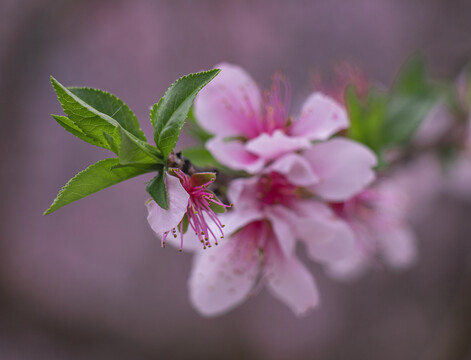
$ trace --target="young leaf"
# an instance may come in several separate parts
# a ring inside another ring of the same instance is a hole
[[[110,149],[108,141],[104,138],[103,133],[107,133],[112,136],[115,141],[119,141],[119,137],[114,139],[113,131],[119,124],[117,121],[106,114],[101,112],[81,99],[62,85],[55,79],[51,76],[51,82],[55,90],[64,111],[72,122],[86,135],[94,140],[103,148]]]
[[[50,207],[45,211],[44,215],[47,215],[64,206],[115,184],[147,172],[146,170],[128,167],[111,170],[113,166],[118,165],[118,159],[114,158],[109,158],[98,162],[92,165],[78,174],[70,180],[67,183],[60,191],[56,198]]]
[[[155,148],[131,134],[124,129],[119,126],[120,138],[121,140],[119,148],[119,163],[122,165],[141,164],[154,164],[158,163],[163,164],[163,161],[160,156],[160,152]]]
[[[166,172],[162,167],[157,176],[152,179],[146,186],[146,190],[161,208],[168,210],[168,196],[165,181],[165,176]]]
[[[115,120],[127,131],[142,141],[147,141],[145,135],[141,129],[137,118],[130,108],[120,99],[114,95],[98,89],[82,87],[68,87],[69,90],[80,99],[100,112],[109,116]]]
[[[158,104],[154,106],[151,112],[151,121],[154,126],[154,137],[155,143],[165,159],[173,150],[179,137],[180,132],[184,124],[197,93],[220,72],[219,68],[204,72],[190,74],[179,79],[171,85]]]
[[[86,142],[96,146],[102,147],[102,144],[94,139],[89,137],[85,134],[82,131],[79,127],[75,125],[75,123],[65,116],[51,115],[57,122],[60,125],[67,131],[77,137]]]
[[[161,98],[158,103],[154,104],[151,109],[150,114],[150,120],[152,125],[154,129],[156,128],[157,114],[157,110],[162,102],[163,100],[163,98]]]

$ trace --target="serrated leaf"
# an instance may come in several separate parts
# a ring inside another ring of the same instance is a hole
[[[179,137],[180,133],[197,93],[217,75],[220,71],[218,68],[204,72],[190,74],[179,79],[173,83],[159,102],[157,106],[155,104],[151,115],[151,121],[154,126],[154,138],[156,146],[162,153],[165,159],[173,150]]]
[[[115,184],[147,172],[141,169],[129,167],[111,170],[113,166],[118,164],[118,159],[114,158],[108,158],[100,161],[92,165],[78,174],[70,180],[67,183],[60,191],[53,203],[46,211],[43,215],[47,215],[64,206]]]
[[[121,139],[119,150],[119,161],[121,165],[143,164],[163,164],[163,161],[160,156],[160,152],[155,148],[151,146],[145,142],[137,138],[119,126],[120,139]]]
[[[160,207],[168,211],[168,196],[165,181],[165,172],[163,168],[159,172],[157,176],[152,179],[146,186],[146,190]]]
[[[164,98],[161,98],[158,103],[154,104],[151,109],[150,114],[150,120],[153,127],[155,130],[156,125],[157,115],[157,110],[161,103],[162,103],[163,99]]]
[[[108,115],[101,112],[85,102],[66,88],[51,76],[51,82],[52,84],[64,111],[67,114],[68,118],[74,122],[76,126],[80,128],[84,134],[93,139],[102,147],[111,150],[107,140],[104,138],[103,133],[107,133],[113,137],[113,130],[120,124]],[[115,142],[119,141],[119,138],[114,138]]]
[[[65,116],[51,115],[57,122],[60,125],[67,131],[75,136],[80,139],[86,142],[96,146],[102,147],[102,144],[94,139],[89,137],[85,134],[83,132],[78,126],[76,126],[74,122]]]
[[[104,114],[108,115],[119,123],[127,131],[142,141],[147,141],[145,135],[141,129],[138,119],[132,111],[121,99],[110,93],[98,89],[83,87],[67,87],[71,92],[83,101]]]
[[[119,128],[118,127],[113,131],[113,135],[111,135],[105,132],[103,134],[104,138],[108,144],[110,148],[110,150],[114,152],[115,154],[119,155],[119,143],[116,143],[115,139],[117,138],[117,134],[115,133],[119,132]]]

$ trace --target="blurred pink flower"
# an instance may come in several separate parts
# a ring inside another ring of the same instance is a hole
[[[216,65],[222,72],[198,94],[194,106],[195,116],[202,127],[215,136],[205,144],[218,161],[232,169],[244,170],[250,173],[258,173],[266,163],[287,153],[309,148],[312,140],[325,140],[339,131],[348,127],[348,119],[345,110],[335,101],[320,93],[312,93],[303,105],[300,116],[296,119],[289,117],[290,90],[286,81],[281,75],[275,75],[271,91],[262,94],[253,79],[241,67],[225,63]]]
[[[374,174],[371,168],[376,162],[374,155],[364,147],[345,139],[337,139],[313,146],[313,151],[306,151],[304,155],[289,154],[274,161],[260,176],[234,180],[229,187],[228,194],[236,209],[222,218],[227,225],[226,238],[219,247],[204,253],[197,251],[189,284],[191,301],[197,310],[208,317],[228,311],[248,298],[260,284],[266,283],[269,290],[273,295],[288,305],[293,312],[299,316],[316,306],[319,300],[314,281],[311,275],[295,255],[295,244],[298,239],[304,242],[309,258],[324,263],[337,263],[354,251],[354,237],[348,225],[336,216],[329,206],[314,198],[314,194],[332,199],[345,199],[359,191],[374,179]],[[335,151],[336,147],[347,151]]]
[[[171,231],[174,238],[177,238],[177,231],[180,236],[180,252],[183,247],[183,236],[186,231],[185,227],[189,225],[204,248],[211,245],[210,237],[214,240],[215,245],[218,245],[218,238],[224,236],[223,229],[223,225],[212,208],[216,207],[224,208],[231,207],[220,202],[212,192],[206,188],[213,183],[215,179],[215,173],[197,173],[189,176],[178,169],[169,169],[170,175],[166,175],[166,182],[169,208],[166,210],[162,208],[152,200],[147,202],[148,214],[147,218],[150,225],[154,232],[161,237],[162,246],[165,247],[165,242]],[[215,230],[211,229],[208,223],[215,223]]]
[[[351,256],[329,265],[329,272],[334,276],[340,278],[351,278],[359,275],[371,265],[388,265],[395,268],[402,268],[412,263],[416,257],[415,237],[408,225],[406,220],[408,213],[408,205],[406,196],[392,180],[382,180],[377,184],[363,191],[354,197],[344,202],[332,203],[331,206],[337,215],[346,222],[354,234],[356,247],[356,251],[350,252]]]

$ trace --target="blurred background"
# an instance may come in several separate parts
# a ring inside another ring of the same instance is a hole
[[[135,111],[145,132],[150,135],[149,108],[160,97],[171,82],[183,74],[208,69],[223,60],[243,65],[262,86],[269,86],[272,73],[281,69],[291,81],[295,110],[311,89],[309,74],[314,70],[330,74],[334,65],[345,60],[360,66],[371,81],[389,84],[407,56],[417,51],[424,55],[434,75],[453,78],[471,57],[471,2],[436,0],[418,1],[394,0],[246,1],[141,1],[1,0],[0,5],[0,151],[1,162],[0,271],[0,359],[307,359],[392,360],[418,359],[471,360],[471,283],[470,279],[471,249],[471,202],[440,190],[425,163],[422,173],[410,172],[416,190],[411,218],[419,240],[419,260],[410,268],[401,272],[378,269],[353,282],[337,282],[327,278],[320,267],[307,262],[314,273],[322,296],[322,306],[305,318],[296,319],[287,308],[264,291],[227,315],[212,319],[201,318],[189,305],[186,283],[191,266],[191,254],[162,248],[146,222],[144,175],[67,206],[46,218],[42,216],[61,186],[78,171],[109,155],[65,133],[49,115],[63,113],[48,80],[51,74],[64,84],[101,88],[120,96]]]

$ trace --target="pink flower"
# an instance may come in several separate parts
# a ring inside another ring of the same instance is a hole
[[[220,202],[217,198],[207,187],[213,183],[215,179],[215,173],[199,173],[189,176],[178,169],[170,169],[166,179],[169,206],[168,210],[163,209],[152,200],[147,202],[148,214],[148,222],[155,233],[161,237],[162,248],[163,248],[170,233],[177,239],[177,231],[180,236],[180,251],[182,251],[183,245],[183,237],[187,227],[190,226],[198,239],[202,244],[205,250],[207,246],[211,247],[212,239],[215,245],[218,245],[218,238],[224,236],[222,228],[224,227],[213,209],[214,208],[224,209],[230,207]],[[209,226],[208,221],[216,226],[214,230]]]
[[[206,146],[219,162],[233,169],[246,171],[250,173],[258,173],[266,163],[287,153],[307,149],[313,140],[325,140],[339,131],[348,127],[348,119],[345,110],[335,101],[320,93],[311,94],[302,107],[300,116],[296,119],[289,117],[290,91],[286,82],[281,75],[275,76],[271,91],[262,95],[257,85],[245,71],[237,66],[223,63],[216,66],[221,69],[221,73],[198,94],[194,106],[195,115],[202,127],[215,136],[207,142]]]
[[[339,262],[353,251],[354,237],[348,225],[338,217],[330,207],[316,199],[324,195],[328,198],[343,199],[360,190],[375,177],[371,168],[375,163],[374,156],[364,146],[343,139],[319,145],[329,145],[312,152],[307,151],[305,155],[289,154],[273,162],[260,176],[235,180],[229,185],[228,195],[235,205],[235,210],[224,215],[223,221],[227,224],[226,237],[219,247],[204,253],[196,252],[189,284],[191,302],[199,312],[207,316],[214,316],[228,311],[250,297],[261,285],[266,284],[271,293],[286,304],[297,315],[303,315],[318,304],[319,298],[313,277],[295,255],[296,240],[304,241],[308,256],[313,260],[327,264]],[[332,149],[344,147],[349,149],[348,153],[337,152],[336,164],[327,164],[323,159]]]
[[[351,278],[360,274],[370,266],[380,266],[387,265],[397,268],[402,268],[412,263],[416,256],[415,238],[406,221],[407,211],[407,203],[405,195],[400,190],[393,181],[383,180],[374,186],[363,191],[354,197],[344,202],[332,203],[331,206],[337,215],[346,222],[354,234],[356,247],[356,251],[352,252],[351,256],[330,264],[330,273],[336,277],[343,278]]]

